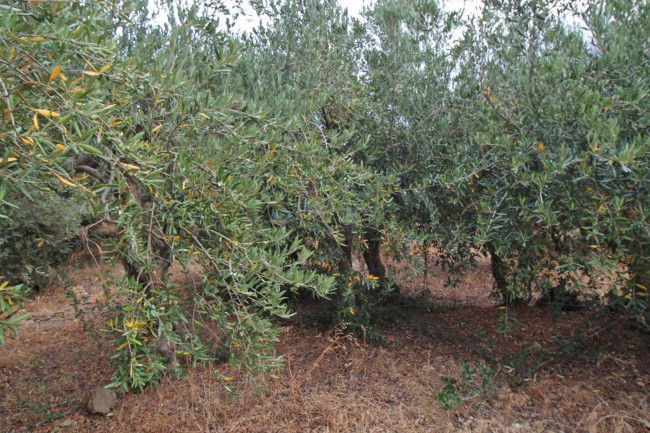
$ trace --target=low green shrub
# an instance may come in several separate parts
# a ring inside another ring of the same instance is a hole
[[[77,199],[66,197],[52,191],[34,191],[26,191],[29,196],[20,193],[8,194],[8,200],[13,206],[5,208],[2,212],[7,218],[0,218],[0,266],[3,275],[10,284],[22,284],[29,288],[39,288],[49,283],[53,268],[63,262],[76,243],[77,233],[83,219],[85,208]]]

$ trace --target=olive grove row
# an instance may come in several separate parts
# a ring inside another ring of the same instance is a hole
[[[300,295],[326,299],[333,323],[344,323],[351,330],[369,330],[375,305],[399,300],[399,281],[392,281],[379,251],[406,260],[410,251],[435,247],[452,276],[472,266],[478,253],[491,257],[496,291],[504,302],[528,302],[534,294],[562,303],[578,292],[587,298],[605,286],[610,306],[643,326],[648,318],[647,290],[650,275],[649,174],[650,142],[650,10],[645,0],[589,0],[579,7],[570,1],[487,0],[476,15],[445,11],[433,0],[377,0],[360,19],[350,18],[335,0],[259,0],[251,3],[267,24],[242,35],[228,31],[238,7],[228,10],[216,1],[192,7],[175,0],[158,1],[171,12],[165,27],[151,25],[145,0],[90,2],[11,2],[0,5],[0,105],[2,109],[0,137],[0,338],[23,317],[17,307],[31,285],[62,258],[80,231],[86,241],[100,224],[114,227],[103,246],[104,253],[123,264],[126,276],[118,284],[121,297],[109,326],[120,362],[112,384],[123,389],[141,389],[178,365],[177,358],[159,350],[161,340],[195,362],[209,361],[221,354],[257,373],[280,365],[272,348],[278,332],[274,319],[291,316],[290,300]],[[190,287],[176,287],[166,278],[172,263],[201,269],[201,283]],[[363,258],[369,274],[359,274],[352,266],[353,254]],[[565,16],[573,16],[582,28],[570,25]]]

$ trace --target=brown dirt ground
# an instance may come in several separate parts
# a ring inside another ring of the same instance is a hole
[[[432,301],[429,309],[386,311],[386,320],[380,324],[386,344],[380,347],[312,325],[304,314],[286,324],[277,350],[286,360],[286,368],[275,378],[264,379],[266,391],[260,392],[246,373],[227,366],[218,366],[239,389],[239,398],[229,398],[211,368],[192,368],[187,379],[166,378],[160,386],[136,394],[120,395],[118,405],[110,416],[89,415],[84,405],[91,389],[109,382],[114,364],[108,358],[112,350],[105,335],[87,330],[64,294],[69,290],[93,300],[104,301],[112,278],[121,270],[79,259],[58,285],[43,292],[26,305],[32,317],[21,325],[17,336],[8,336],[5,350],[0,350],[0,432],[427,432],[650,432],[649,404],[650,360],[648,342],[609,317],[592,312],[563,313],[556,322],[547,311],[528,306],[502,311],[490,300],[489,262],[480,262],[455,291],[444,287],[444,271],[431,265],[427,285],[416,277],[405,275],[402,281],[416,293],[428,292]],[[464,361],[474,366],[485,359],[496,376],[497,392],[476,396],[469,389],[460,394],[466,401],[452,410],[443,410],[434,398],[443,388],[442,376],[459,378]],[[517,319],[517,328],[505,338],[496,331],[505,313]],[[96,317],[85,323],[100,328],[105,318]]]

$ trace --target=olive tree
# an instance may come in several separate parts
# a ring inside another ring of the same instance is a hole
[[[333,303],[329,318],[361,331],[370,327],[372,306],[384,299],[388,286],[383,284],[386,276],[382,263],[372,259],[378,258],[378,242],[368,242],[368,233],[384,229],[385,223],[386,192],[392,189],[393,179],[367,166],[366,159],[369,137],[360,127],[368,113],[368,98],[360,78],[361,54],[359,39],[364,30],[359,21],[349,18],[336,1],[319,2],[311,1],[268,3],[259,11],[269,17],[269,24],[260,26],[249,37],[248,44],[250,48],[232,75],[236,82],[251,99],[299,125],[301,133],[320,137],[312,142],[321,157],[308,162],[311,168],[305,172],[309,182],[300,201],[284,203],[281,209],[282,223],[292,228],[317,249],[308,266],[335,277],[338,289],[331,296]],[[368,273],[364,276],[352,267],[354,253],[365,258]],[[292,174],[292,167],[277,166],[282,178]]]
[[[528,298],[534,289],[566,303],[568,292],[580,290],[592,293],[599,279],[609,277],[614,292],[618,292],[626,306],[636,306],[640,321],[647,310],[643,265],[639,271],[635,266],[647,260],[646,242],[645,197],[635,192],[647,182],[647,104],[641,96],[648,90],[647,61],[642,53],[647,50],[648,10],[644,2],[588,2],[582,10],[567,3],[490,1],[469,27],[465,37],[466,51],[456,86],[468,98],[461,116],[469,133],[462,139],[470,142],[470,155],[476,162],[475,178],[457,181],[453,189],[467,204],[468,209],[463,222],[475,230],[474,243],[492,254],[493,272],[501,293],[506,298]],[[590,32],[586,37],[563,18],[568,13],[579,16]]]
[[[334,279],[299,266],[311,256],[295,233],[267,216],[280,202],[300,200],[297,194],[307,183],[301,167],[320,157],[317,134],[301,134],[296,125],[255,107],[229,87],[226,75],[241,53],[238,42],[220,32],[210,32],[213,19],[192,8],[178,7],[175,21],[165,30],[144,29],[142,38],[132,38],[131,57],[116,43],[119,32],[130,29],[122,24],[134,10],[129,2],[116,6],[109,2],[96,4],[20,3],[20,7],[5,9],[3,77],[5,123],[2,189],[27,193],[24,184],[69,190],[87,200],[97,220],[114,226],[115,236],[106,251],[121,261],[126,272],[120,284],[119,314],[110,320],[120,362],[111,385],[139,389],[158,380],[170,368],[180,368],[179,356],[189,356],[193,362],[226,359],[240,361],[253,372],[266,371],[280,364],[271,347],[278,330],[269,320],[291,315],[284,301],[288,290],[309,290],[322,297],[332,285]],[[199,267],[200,285],[178,288],[169,282],[168,271],[172,262]],[[271,175],[276,164],[295,168],[294,177],[275,178]],[[283,196],[271,186],[283,181],[290,195]],[[3,303],[18,295],[18,289],[9,292],[3,284]],[[16,317],[3,317],[10,326]],[[285,136],[294,137],[288,146]]]

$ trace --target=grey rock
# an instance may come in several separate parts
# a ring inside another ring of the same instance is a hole
[[[92,390],[90,397],[88,401],[87,407],[90,412],[105,415],[109,414],[117,402],[117,397],[114,391],[102,387],[98,387]]]

